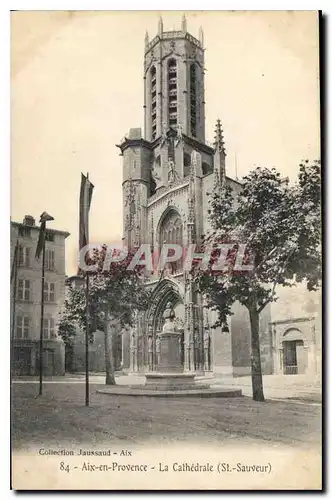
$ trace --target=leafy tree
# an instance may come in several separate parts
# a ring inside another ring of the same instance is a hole
[[[119,262],[111,262],[104,271],[104,265],[106,253],[106,246],[103,246],[101,251],[95,251],[89,264],[95,264],[96,268],[93,272],[89,272],[89,327],[90,341],[93,341],[93,333],[99,330],[104,331],[106,385],[115,385],[113,354],[113,335],[115,331],[115,325],[120,324],[124,327],[132,324],[135,314],[139,311],[144,310],[148,307],[149,293],[144,285],[144,273],[142,267],[136,267],[132,270],[127,267],[132,258],[133,253],[128,254],[127,258]],[[75,325],[86,332],[86,290],[84,278],[82,276],[81,286],[69,285],[64,309],[60,318],[59,331],[65,342],[70,342],[75,333]]]
[[[239,301],[249,312],[251,331],[251,365],[253,400],[264,401],[260,353],[259,324],[259,315],[268,304],[277,300],[276,286],[293,286],[298,282],[306,281],[308,290],[317,290],[321,277],[320,232],[320,199],[321,195],[320,162],[305,162],[300,165],[298,178],[296,184],[292,186],[275,169],[257,168],[244,178],[240,193],[234,197],[230,185],[223,185],[220,192],[215,192],[212,197],[210,216],[212,230],[205,238],[204,244],[213,249],[208,269],[202,270],[196,266],[195,275],[199,290],[208,298],[207,306],[218,311],[218,320],[214,326],[223,325],[231,313],[231,307],[235,301]],[[225,269],[221,271],[214,271],[213,267],[220,256],[219,243],[232,242],[233,247],[227,254]],[[252,264],[252,269],[248,271],[236,269],[236,256],[240,244],[245,244],[245,252],[243,256],[243,264]]]

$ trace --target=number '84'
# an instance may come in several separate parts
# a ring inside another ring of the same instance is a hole
[[[69,465],[64,463],[65,462],[60,462],[60,471],[64,471],[68,473],[69,471]]]

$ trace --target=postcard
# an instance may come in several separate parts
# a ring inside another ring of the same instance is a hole
[[[11,391],[12,489],[17,490],[240,490],[322,490],[322,333],[320,87],[319,49],[320,19],[318,11],[18,11],[11,11],[11,334]]]

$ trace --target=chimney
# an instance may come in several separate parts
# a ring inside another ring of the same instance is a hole
[[[35,221],[34,217],[33,217],[30,215],[25,215],[24,219],[23,220],[23,224],[27,226],[35,226]]]

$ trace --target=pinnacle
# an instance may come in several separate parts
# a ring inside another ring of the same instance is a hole
[[[182,32],[186,33],[187,31],[187,22],[185,14],[183,14],[182,19]]]
[[[220,119],[218,117],[215,130],[215,134],[214,143],[215,147],[219,149],[219,151],[224,151],[224,139],[222,127]]]

